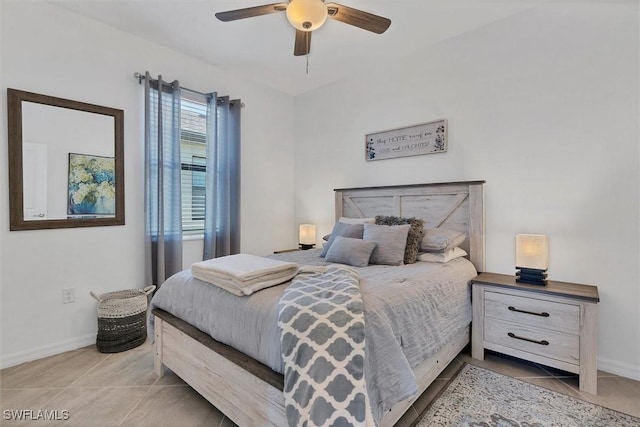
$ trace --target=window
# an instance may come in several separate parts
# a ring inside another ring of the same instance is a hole
[[[184,235],[201,235],[204,229],[205,205],[206,146],[207,107],[204,100],[199,101],[192,98],[185,98],[184,93],[181,102],[181,127],[180,131],[181,147],[181,179],[182,201],[182,227]]]
[[[201,93],[180,87],[178,80],[164,82],[161,77],[154,81],[148,72],[144,75],[145,89],[145,226],[151,246],[152,283],[162,283],[166,276],[180,270],[182,266],[180,252],[182,236],[196,235],[203,238],[203,260],[240,252],[240,161],[241,113],[242,103],[240,99],[231,100],[229,96],[217,96],[217,92]]]

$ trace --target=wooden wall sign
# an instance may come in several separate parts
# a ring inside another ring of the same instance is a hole
[[[367,134],[365,141],[365,160],[369,161],[393,158],[438,153],[447,152],[447,120],[443,119],[422,124]]]

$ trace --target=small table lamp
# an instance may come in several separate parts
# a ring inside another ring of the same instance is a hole
[[[548,237],[545,235],[531,234],[516,234],[516,282],[539,285],[547,285],[548,253]]]
[[[299,224],[299,248],[302,250],[306,250],[311,249],[315,246],[316,242],[316,226],[313,224]]]

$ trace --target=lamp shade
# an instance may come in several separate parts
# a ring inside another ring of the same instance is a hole
[[[292,26],[301,31],[313,31],[323,25],[327,18],[328,14],[327,6],[325,4],[322,0],[291,0],[286,9],[286,16]]]
[[[316,241],[316,226],[313,224],[299,224],[299,243],[303,245],[315,245]]]
[[[548,266],[548,236],[537,234],[516,234],[516,268],[521,268],[543,270],[547,270]]]

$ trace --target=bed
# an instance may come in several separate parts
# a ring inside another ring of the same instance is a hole
[[[155,340],[155,371],[161,376],[165,367],[172,370],[232,420],[240,426],[282,426],[287,424],[284,408],[283,385],[277,345],[269,344],[275,339],[273,328],[260,332],[249,340],[250,344],[237,343],[233,340],[243,335],[236,327],[236,323],[248,322],[247,331],[259,330],[266,321],[243,314],[242,310],[268,311],[259,302],[266,298],[277,299],[285,284],[259,291],[261,298],[241,298],[242,306],[230,309],[236,312],[237,320],[224,330],[211,326],[211,313],[205,314],[203,310],[175,309],[170,303],[163,306],[152,303],[151,324]],[[469,254],[469,260],[456,260],[447,268],[420,263],[399,267],[365,267],[362,271],[363,294],[366,305],[375,306],[374,293],[367,294],[374,277],[388,282],[403,281],[412,274],[416,277],[444,275],[442,281],[450,280],[447,271],[461,270],[466,282],[478,271],[484,271],[484,230],[483,181],[343,189],[335,190],[335,217],[363,218],[378,215],[413,217],[423,219],[426,227],[454,229],[465,233],[467,237],[460,246]],[[469,341],[469,318],[466,310],[455,322],[458,326],[447,329],[446,322],[438,328],[437,348],[428,348],[424,339],[403,343],[415,388],[411,393],[398,396],[402,399],[384,407],[384,412],[377,417],[381,426],[393,426],[418,397]],[[171,288],[175,293],[164,301],[182,298],[179,294],[187,289],[183,284],[187,282],[201,290],[185,297],[194,299],[194,303],[207,298],[197,292],[210,292],[211,286],[200,286],[186,271],[169,280],[178,281],[180,285],[167,284],[167,294]],[[317,251],[302,251],[281,256],[303,264],[324,264]],[[454,316],[458,309],[446,307]],[[223,300],[219,303],[223,307],[232,302]],[[375,390],[382,395],[390,390]],[[388,366],[392,375],[396,375],[393,370],[394,366]],[[456,261],[460,268],[454,269]],[[404,372],[398,368],[397,375]],[[392,388],[391,393],[399,393]]]

